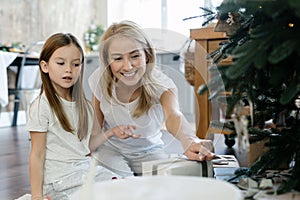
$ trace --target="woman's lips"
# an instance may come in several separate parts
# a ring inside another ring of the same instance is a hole
[[[137,71],[133,71],[131,72],[121,73],[122,76],[126,78],[132,78],[136,75]]]

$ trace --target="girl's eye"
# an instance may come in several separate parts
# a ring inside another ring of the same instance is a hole
[[[78,63],[75,63],[73,65],[76,67],[78,67],[82,64]]]
[[[64,65],[64,63],[62,62],[57,62],[58,65]]]

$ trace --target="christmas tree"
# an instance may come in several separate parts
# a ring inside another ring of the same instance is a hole
[[[227,113],[232,113],[236,107],[242,103],[250,105],[251,115],[249,119],[248,132],[252,143],[259,140],[267,139],[266,146],[268,150],[255,162],[248,169],[237,171],[238,175],[256,176],[263,173],[268,169],[281,169],[282,165],[286,165],[290,171],[290,176],[287,181],[281,184],[277,192],[282,193],[289,191],[293,189],[300,191],[300,116],[299,112],[300,108],[299,104],[300,100],[300,69],[299,65],[300,51],[300,1],[290,0],[229,0],[223,2],[217,9],[216,17],[220,21],[233,25],[239,24],[237,30],[229,37],[228,41],[222,43],[219,49],[210,55],[216,64],[222,59],[228,57],[232,57],[232,64],[228,66],[213,65],[210,70],[219,70],[221,77],[215,77],[206,85],[201,87],[199,91],[200,95],[209,89],[211,94],[210,99],[215,98],[216,91],[222,91],[218,83],[224,82],[226,91],[230,91],[231,95],[227,100],[228,105]]]

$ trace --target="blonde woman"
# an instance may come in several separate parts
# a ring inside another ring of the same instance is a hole
[[[212,152],[213,146],[211,140],[201,140],[195,136],[195,132],[191,129],[190,125],[181,112],[178,104],[177,89],[173,81],[157,69],[155,65],[155,53],[151,42],[141,28],[133,22],[127,21],[112,24],[103,34],[100,46],[100,56],[101,66],[92,75],[89,80],[90,85],[93,93],[93,104],[101,132],[96,133],[91,136],[93,138],[90,143],[91,150],[97,151],[100,164],[125,177],[137,175],[141,175],[142,169],[142,162],[151,160],[167,158],[168,155],[164,152],[164,144],[161,138],[162,134],[161,128],[164,122],[168,131],[176,138],[180,141],[185,151],[184,154],[189,158],[193,160],[210,160],[215,156]]]

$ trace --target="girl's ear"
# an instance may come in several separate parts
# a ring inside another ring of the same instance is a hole
[[[40,63],[41,70],[45,73],[48,73],[48,66],[47,61],[46,63],[43,59]]]

